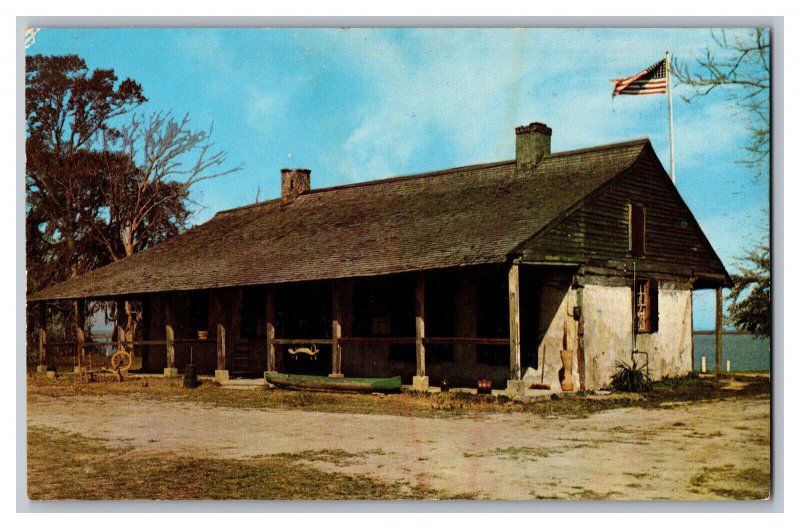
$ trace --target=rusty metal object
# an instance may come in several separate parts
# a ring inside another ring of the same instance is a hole
[[[114,353],[111,359],[111,365],[114,370],[119,371],[126,371],[130,369],[132,365],[133,361],[133,356],[128,352],[123,350],[119,350]]]

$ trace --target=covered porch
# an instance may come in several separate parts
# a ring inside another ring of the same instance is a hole
[[[529,366],[539,371],[545,350],[548,367],[559,370],[558,352],[562,339],[562,324],[575,300],[570,299],[574,269],[567,267],[548,267],[509,263],[367,277],[272,285],[244,286],[183,292],[164,292],[119,298],[117,302],[134,301],[142,308],[138,336],[117,340],[117,347],[129,349],[141,360],[141,372],[178,376],[190,362],[200,375],[212,375],[222,382],[234,378],[261,378],[265,372],[326,375],[332,377],[401,377],[403,383],[424,391],[446,379],[451,387],[475,387],[477,379],[491,379],[493,388],[522,392],[522,375]],[[578,348],[578,327],[573,319],[569,327],[570,343]],[[315,354],[291,354],[299,348],[311,349]]]

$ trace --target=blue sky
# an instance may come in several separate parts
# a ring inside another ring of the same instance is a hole
[[[611,97],[612,79],[637,73],[664,56],[665,49],[682,61],[694,61],[711,42],[709,29],[284,29],[43,29],[27,54],[79,54],[91,68],[113,68],[120,78],[130,77],[141,83],[148,101],[139,111],[172,110],[178,117],[188,112],[195,128],[208,128],[213,121],[216,147],[227,151],[230,164],[244,163],[244,171],[198,185],[193,198],[204,206],[195,212],[194,223],[205,222],[217,211],[279,195],[279,172],[282,167],[311,168],[314,188],[510,158],[514,156],[514,127],[539,120],[553,127],[552,148],[558,151],[649,136],[665,167],[669,164],[666,96]],[[752,172],[738,163],[747,137],[746,124],[724,91],[687,103],[680,98],[688,89],[677,85],[673,91],[676,177],[679,190],[730,272],[735,269],[735,259],[768,233],[769,184],[767,178],[756,180]],[[709,292],[695,293],[695,328],[713,328],[713,295]]]

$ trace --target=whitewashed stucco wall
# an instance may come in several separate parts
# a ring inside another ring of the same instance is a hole
[[[586,389],[600,389],[606,386],[616,369],[616,362],[621,361],[630,364],[632,344],[632,312],[630,287],[617,287],[593,285],[586,285],[583,292],[584,354],[586,361]],[[678,289],[668,283],[662,283],[659,290],[659,328],[657,333],[637,335],[636,348],[649,354],[650,376],[656,380],[666,377],[683,376],[691,370],[692,338],[692,306],[691,289]],[[641,365],[646,358],[639,354],[636,361]]]

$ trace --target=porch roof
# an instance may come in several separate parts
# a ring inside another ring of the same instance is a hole
[[[278,199],[217,213],[211,220],[140,253],[29,295],[28,300],[102,298],[168,291],[177,291],[366,276],[504,262],[515,248],[592,192],[633,165],[650,141],[645,139],[547,155],[534,170],[518,171],[513,160],[314,190],[286,203]]]

